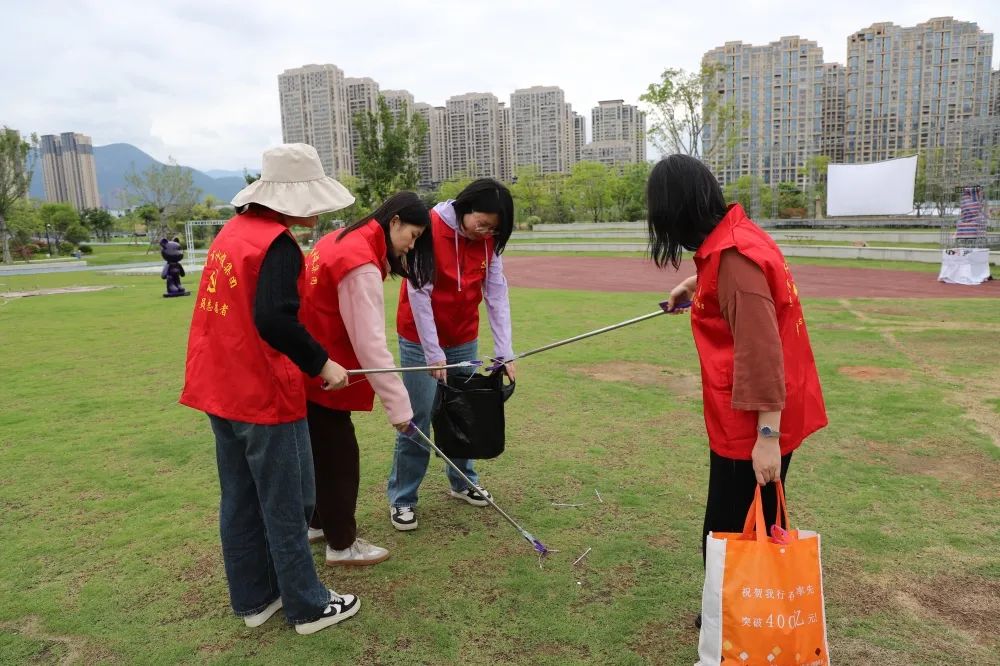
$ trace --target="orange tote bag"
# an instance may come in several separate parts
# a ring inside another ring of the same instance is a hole
[[[819,534],[804,530],[783,530],[775,525],[767,535],[759,485],[741,533],[709,533],[706,543],[706,570],[702,604],[702,624],[699,643],[699,666],[826,666],[830,664],[825,621]],[[778,510],[785,517],[784,525],[790,526],[782,485],[777,481]]]

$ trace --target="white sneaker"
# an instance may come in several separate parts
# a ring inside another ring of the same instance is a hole
[[[324,610],[320,618],[310,622],[295,625],[296,632],[302,635],[307,635],[315,633],[327,627],[349,618],[356,614],[360,608],[360,599],[353,595],[339,595],[334,591],[330,589],[330,603]]]
[[[282,608],[282,600],[280,596],[263,610],[258,613],[243,618],[246,626],[252,628],[258,627],[265,623],[278,610]]]
[[[417,528],[418,524],[414,507],[403,506],[405,507],[390,507],[390,519],[394,528],[400,531],[409,531]]]
[[[326,566],[342,565],[349,566],[364,566],[373,565],[385,561],[389,556],[389,550],[376,546],[358,537],[347,549],[336,550],[326,546]]]
[[[325,539],[324,529],[320,529],[308,528],[308,540],[310,544],[316,543]]]
[[[476,489],[467,488],[461,491],[449,490],[449,496],[460,499],[474,506],[485,506],[489,503],[485,498],[493,499],[491,494],[484,489],[474,490]]]

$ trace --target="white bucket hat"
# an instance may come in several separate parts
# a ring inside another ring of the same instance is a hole
[[[308,217],[345,208],[354,203],[355,198],[343,185],[333,178],[326,175],[316,149],[312,146],[300,143],[280,145],[264,151],[261,178],[236,194],[230,203],[238,208],[251,203],[256,203],[281,213],[296,217]]]

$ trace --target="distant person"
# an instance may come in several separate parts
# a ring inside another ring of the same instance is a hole
[[[433,280],[434,261],[428,209],[413,192],[400,192],[387,199],[381,206],[346,228],[324,235],[306,259],[308,277],[303,288],[302,321],[335,361],[349,369],[395,367],[395,362],[386,342],[383,283],[388,275],[402,277],[417,289]],[[317,502],[309,533],[311,541],[326,539],[326,565],[374,565],[389,558],[389,551],[357,537],[356,508],[360,477],[359,447],[350,412],[372,410],[377,393],[393,427],[403,433],[413,416],[408,394],[399,375],[388,373],[353,377],[349,387],[335,392],[324,391],[318,380],[307,380],[308,418],[317,486]]]
[[[444,365],[478,359],[479,305],[485,300],[494,343],[493,356],[499,359],[513,358],[510,308],[501,255],[513,229],[513,202],[509,190],[496,180],[486,178],[473,181],[453,199],[437,204],[431,211],[435,273],[434,282],[418,287],[408,280],[401,286],[397,317],[401,366]],[[416,507],[419,487],[426,473],[430,454],[424,446],[401,432],[397,435],[393,464],[387,486],[391,523],[398,531],[417,529]],[[438,381],[446,381],[446,370],[404,373],[403,379],[414,413],[414,423],[422,432],[429,433],[432,408]],[[486,506],[489,502],[474,488],[470,488],[454,470],[446,468],[450,496],[476,506]],[[478,476],[470,459],[452,459],[471,481],[478,484]],[[514,362],[505,366],[512,379],[515,374]]]
[[[299,304],[298,281],[304,269],[300,248],[289,230],[290,225],[315,226],[319,213],[340,210],[355,200],[340,183],[326,176],[315,148],[304,144],[285,144],[264,152],[262,178],[237,194],[231,202],[239,213],[227,222],[210,247],[198,291],[189,337],[184,388],[179,402],[207,413],[215,436],[220,488],[220,537],[232,608],[249,628],[262,625],[280,608],[299,634],[310,634],[354,615],[361,605],[356,595],[334,593],[318,580],[308,541],[307,524],[314,510],[315,490],[306,409],[305,375],[321,378],[327,390],[345,387],[347,374],[308,333],[298,318]]]
[[[690,300],[692,330],[701,365],[704,413],[710,450],[708,491],[701,544],[703,555],[708,532],[741,532],[758,483],[762,486],[765,517],[775,516],[777,502],[774,481],[785,479],[792,453],[809,435],[828,424],[823,398],[796,285],[783,255],[769,235],[748,218],[739,203],[727,206],[717,180],[705,165],[693,157],[675,154],[662,159],[653,169],[647,182],[648,226],[652,257],[658,267],[679,267],[683,250],[692,251],[697,273],[671,290],[668,305]]]

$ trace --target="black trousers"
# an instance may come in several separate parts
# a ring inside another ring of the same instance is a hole
[[[709,483],[701,545],[704,564],[706,538],[709,532],[742,532],[747,513],[753,501],[755,487],[757,483],[751,460],[735,460],[710,452],[710,468]],[[762,496],[765,520],[768,526],[776,522],[787,529],[782,516],[776,521],[777,501],[776,488],[772,482],[762,488]],[[792,453],[781,457],[781,479],[784,484]]]
[[[357,534],[355,515],[360,479],[359,448],[350,412],[333,410],[308,401],[307,414],[315,474],[316,504],[310,527],[323,529],[327,543],[331,548],[339,550],[347,548],[355,541]]]

